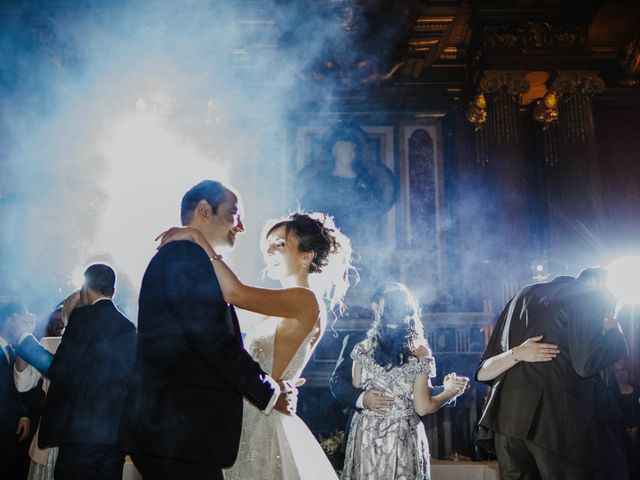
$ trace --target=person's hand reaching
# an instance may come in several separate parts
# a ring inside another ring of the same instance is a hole
[[[540,335],[538,336],[529,338],[519,346],[512,348],[512,353],[515,361],[536,362],[547,362],[553,360],[560,352],[558,346],[554,344],[540,343],[544,335]]]
[[[18,442],[21,442],[27,438],[29,434],[30,430],[30,419],[27,417],[23,417],[19,419],[16,435],[18,435]]]
[[[156,248],[159,249],[172,241],[185,240],[191,241],[202,247],[207,253],[209,257],[217,256],[212,247],[201,232],[201,231],[193,227],[186,226],[184,227],[173,227],[163,232],[156,237],[155,241],[160,240],[160,245]]]
[[[445,390],[452,392],[454,398],[456,398],[462,394],[463,394],[467,387],[469,381],[468,377],[461,376],[457,376],[456,372],[453,372],[445,376],[443,384]]]

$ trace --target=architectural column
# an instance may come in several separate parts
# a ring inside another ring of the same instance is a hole
[[[550,256],[568,259],[566,266],[570,272],[598,260],[589,256],[601,253],[600,233],[603,227],[597,220],[603,216],[602,196],[592,104],[594,95],[603,92],[606,86],[595,71],[560,71],[549,81],[549,90],[555,93],[558,99],[558,119],[545,133],[545,150],[555,154],[546,161],[547,195],[549,211],[550,243]],[[555,272],[565,266],[555,265]]]
[[[493,278],[486,278],[486,285],[491,285],[491,291],[485,294],[499,304],[516,291],[529,267],[529,258],[527,245],[528,227],[527,183],[526,178],[526,159],[524,154],[523,131],[520,108],[521,95],[529,91],[529,82],[525,77],[526,71],[494,71],[484,71],[478,84],[476,98],[467,113],[467,118],[476,125],[476,158],[478,165],[480,199],[484,204],[484,228],[479,239],[485,254],[483,267]],[[483,103],[485,112],[481,113]],[[492,305],[494,310],[500,306]],[[478,122],[473,119],[483,120]]]

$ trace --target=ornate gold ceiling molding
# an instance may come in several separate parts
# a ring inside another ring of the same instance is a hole
[[[479,83],[479,90],[485,94],[493,94],[499,92],[500,89],[505,89],[509,95],[516,96],[522,95],[528,91],[530,87],[530,83],[525,77],[527,72],[523,71],[488,71],[483,73]]]
[[[578,93],[589,96],[601,93],[605,90],[605,82],[599,77],[599,73],[594,71],[563,71],[558,73],[550,80],[549,88],[560,96],[570,95],[574,95]]]
[[[527,22],[522,24],[494,25],[484,27],[482,42],[485,48],[506,50],[529,51],[547,49],[556,49],[571,50],[588,48],[588,33],[587,26],[563,25],[558,25],[545,22]]]

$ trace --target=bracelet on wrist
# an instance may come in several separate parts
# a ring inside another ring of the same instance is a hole
[[[516,356],[514,348],[513,348],[509,351],[511,351],[511,355],[514,362],[516,362],[516,363],[520,361]]]

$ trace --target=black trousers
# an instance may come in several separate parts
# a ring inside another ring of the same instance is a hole
[[[593,476],[593,480],[627,480],[631,478],[629,472],[629,466],[626,454],[622,427],[616,419],[611,419],[610,421],[598,421],[598,448],[599,452],[598,463],[598,468]]]
[[[133,454],[132,460],[144,479],[159,480],[199,480],[203,479],[212,480],[223,480],[222,468],[201,464],[186,462],[177,459]]]
[[[69,444],[60,445],[54,473],[55,480],[122,480],[125,454],[113,445]]]
[[[5,435],[0,435],[0,471],[2,471],[2,478],[13,479],[21,479],[21,474],[18,462],[18,447],[17,436],[15,433],[15,428],[6,432],[0,432]]]
[[[522,440],[496,433],[495,438],[495,447],[499,465],[501,480],[590,480],[592,476],[592,471],[569,461],[551,452],[533,444],[527,440]]]

